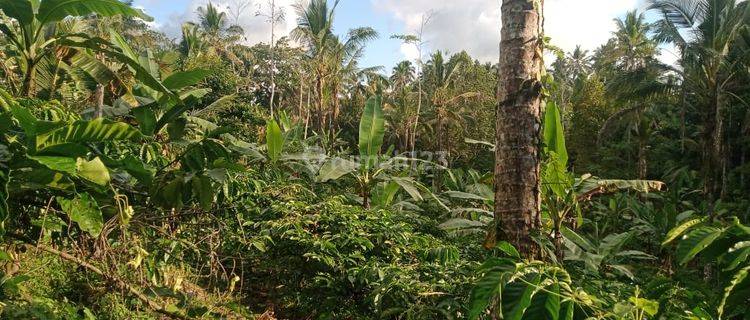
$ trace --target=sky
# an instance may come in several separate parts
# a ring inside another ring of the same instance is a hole
[[[436,50],[454,53],[464,50],[481,61],[495,62],[498,58],[500,33],[500,0],[341,0],[334,21],[334,32],[344,35],[351,28],[367,26],[374,28],[380,35],[379,39],[369,44],[360,65],[364,67],[383,66],[387,73],[399,61],[416,59],[418,55],[416,48],[391,38],[395,34],[414,34],[419,30],[425,15],[430,17],[422,35],[425,42],[424,54]],[[644,10],[643,0],[545,0],[545,33],[551,37],[554,44],[570,51],[580,44],[584,49],[593,50],[608,40],[615,28],[614,19],[621,17],[628,11],[635,9]],[[209,0],[135,0],[133,4],[155,18],[154,26],[173,38],[179,38],[180,28],[183,22],[195,20],[197,8],[206,4]],[[229,13],[230,22],[239,24],[244,28],[248,44],[270,41],[270,26],[265,17],[258,15],[259,12],[269,12],[268,0],[212,0],[219,8],[236,7],[238,3],[251,3],[247,10],[238,15]],[[279,35],[287,35],[296,25],[297,17],[292,5],[299,0],[276,0],[276,5],[284,9],[286,20],[278,24],[276,30]],[[661,60],[668,62],[675,60],[670,49],[664,48]]]

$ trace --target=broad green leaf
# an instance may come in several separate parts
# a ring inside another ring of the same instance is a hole
[[[134,61],[138,61],[140,57],[132,48],[122,36],[115,30],[110,28],[109,30],[110,36],[110,41],[128,57]]]
[[[29,25],[32,23],[34,16],[33,8],[31,2],[28,0],[0,0],[0,8],[8,17],[16,19],[22,26]]]
[[[471,200],[477,200],[486,201],[493,200],[476,194],[464,192],[456,191],[448,191],[443,193],[443,195],[453,198]]]
[[[568,161],[568,155],[563,128],[561,115],[558,106],[553,102],[549,102],[546,107],[544,125],[544,141],[548,152],[554,152],[556,155],[559,162],[562,167],[567,167]]]
[[[561,306],[560,285],[556,283],[546,289],[549,291],[544,295],[546,296],[545,303],[545,308],[547,311],[550,320],[558,320],[560,317]]]
[[[119,77],[113,70],[103,62],[95,57],[86,50],[80,50],[71,60],[71,64],[92,78],[98,84],[106,85],[112,81],[121,84]]]
[[[385,121],[382,108],[382,97],[378,95],[368,98],[361,120],[359,130],[359,145],[360,155],[365,162],[366,169],[374,166],[382,146],[385,132]]]
[[[332,158],[323,165],[320,169],[318,175],[318,181],[323,182],[327,182],[331,180],[336,180],[350,173],[354,172],[360,168],[360,164],[341,158]]]
[[[455,218],[447,221],[439,225],[440,228],[447,231],[453,231],[471,229],[478,229],[483,228],[487,226],[487,224],[483,222],[465,219]]]
[[[36,146],[38,151],[58,145],[69,143],[100,142],[118,140],[126,140],[141,137],[141,133],[136,129],[125,123],[114,122],[100,118],[90,121],[77,121],[72,124],[53,130],[49,132],[37,135],[36,140]]]
[[[141,133],[147,136],[151,136],[154,135],[157,121],[156,116],[153,110],[148,106],[144,106],[132,109],[132,113],[138,122]]]
[[[110,178],[109,171],[103,163],[98,157],[90,161],[87,161],[81,158],[77,159],[76,166],[76,171],[78,176],[82,178],[102,186],[106,186],[110,182]]]
[[[471,292],[469,302],[468,319],[473,320],[478,319],[487,312],[487,308],[497,299],[502,296],[503,288],[506,283],[508,275],[515,270],[515,262],[509,259],[504,259],[490,258],[482,267],[483,275],[474,286]]]
[[[192,86],[198,83],[203,80],[213,72],[209,70],[199,69],[193,70],[178,72],[172,74],[168,77],[162,81],[165,87],[173,91],[178,91],[186,87]]]
[[[683,240],[679,242],[676,253],[680,264],[685,264],[692,260],[695,256],[705,249],[716,240],[723,235],[724,230],[718,228],[705,226],[694,230],[687,234]]]
[[[77,162],[75,158],[66,157],[44,156],[30,156],[29,158],[39,163],[52,170],[69,174],[73,176],[77,176]]]
[[[179,97],[164,86],[158,78],[153,75],[145,67],[141,65],[139,61],[130,57],[126,54],[112,47],[113,44],[101,38],[89,38],[81,37],[84,40],[68,38],[58,41],[59,45],[77,48],[84,48],[93,50],[94,52],[102,54],[114,60],[127,64],[140,84],[144,85],[149,88],[163,95],[167,99],[176,102],[180,101]]]
[[[76,222],[81,229],[94,237],[98,237],[102,230],[103,226],[103,219],[101,210],[95,200],[86,193],[77,195],[73,200],[66,199],[61,197],[57,197],[57,201],[60,205],[63,211],[69,216],[72,221]]]
[[[523,319],[525,312],[531,305],[532,300],[535,294],[540,290],[539,287],[541,280],[541,275],[537,274],[533,279],[528,279],[528,283],[524,282],[516,283],[523,288],[523,292],[513,301],[509,301],[503,300],[504,307],[507,305],[512,307],[506,315],[504,319],[515,320],[519,320]]]
[[[118,164],[120,168],[124,170],[134,177],[140,182],[145,185],[150,185],[154,177],[156,170],[152,168],[147,165],[142,161],[134,156],[128,154],[124,159],[120,160]]]
[[[109,172],[99,157],[91,161],[87,161],[81,158],[60,157],[50,156],[31,156],[29,158],[37,162],[54,171],[65,173],[73,177],[83,178],[84,179],[103,186],[108,184],[110,180]]]
[[[496,246],[497,248],[507,254],[511,257],[519,259],[521,258],[520,254],[517,250],[513,245],[506,241],[500,241]]]
[[[666,238],[661,245],[666,245],[670,243],[679,237],[691,228],[705,221],[707,218],[699,218],[697,219],[693,219],[685,222],[669,231]]]
[[[271,162],[277,162],[281,158],[282,150],[283,152],[284,138],[281,129],[278,124],[275,120],[271,120],[267,122],[266,135],[266,140],[268,151],[268,156]]]
[[[38,121],[34,115],[27,109],[13,103],[10,107],[12,113],[15,120],[18,121],[20,127],[23,129],[27,136],[32,136],[36,135],[37,131],[37,123]]]
[[[724,312],[727,300],[737,286],[744,281],[747,277],[750,270],[750,266],[748,266],[739,270],[732,278],[729,285],[724,288],[724,294],[720,305],[718,309],[718,312],[720,319]]]
[[[583,237],[563,225],[561,229],[561,234],[567,239],[579,246],[588,252],[596,252],[597,248],[589,241]]]
[[[211,179],[206,176],[195,176],[192,180],[193,193],[196,199],[197,199],[203,210],[207,211],[211,209],[214,199],[214,193]]]
[[[730,248],[725,258],[726,261],[729,261],[729,265],[722,270],[726,271],[730,271],[735,269],[739,267],[743,263],[747,261],[750,256],[750,241],[737,242],[732,248]]]
[[[652,317],[658,313],[659,307],[659,302],[647,299],[635,297],[630,297],[629,300],[637,309],[644,311],[648,315]]]
[[[69,16],[87,16],[91,14],[97,14],[98,16],[105,17],[119,15],[130,17],[136,17],[148,21],[154,20],[139,9],[136,9],[118,0],[42,0],[39,6],[37,16],[37,20],[44,24],[60,21]]]
[[[409,194],[414,200],[419,202],[424,200],[424,199],[419,190],[415,185],[416,181],[410,178],[394,177],[390,179],[395,182]]]

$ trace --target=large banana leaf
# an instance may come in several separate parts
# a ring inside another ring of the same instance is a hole
[[[73,177],[78,177],[103,186],[107,185],[109,183],[110,179],[109,171],[99,158],[90,161],[80,158],[76,158],[53,156],[30,156],[29,158],[54,171],[65,173]]]
[[[318,181],[322,182],[326,182],[332,180],[336,180],[350,173],[354,172],[360,168],[360,164],[341,158],[332,158],[322,166],[318,174]]]
[[[284,138],[280,128],[278,124],[275,120],[271,120],[267,122],[266,137],[269,161],[273,162],[277,162],[280,158],[283,150]]]
[[[127,54],[122,52],[121,48],[113,48],[111,43],[101,38],[91,38],[84,34],[77,34],[58,41],[60,45],[78,48],[83,48],[90,49],[95,52],[103,54],[114,60],[124,63],[131,69],[136,79],[145,86],[162,94],[174,101],[178,101],[179,97],[173,92],[165,87],[162,82],[137,60],[132,58]]]
[[[165,87],[173,91],[178,91],[186,87],[192,86],[198,83],[203,80],[212,73],[212,71],[203,69],[197,69],[186,71],[173,73],[162,81]]]
[[[705,226],[696,229],[687,234],[685,238],[678,244],[676,253],[680,264],[686,264],[694,258],[698,254],[704,250],[722,236],[725,230],[715,227]]]
[[[71,58],[71,65],[83,72],[90,77],[95,80],[97,84],[107,85],[114,80],[118,86],[123,85],[117,74],[113,71],[104,63],[94,57],[88,52],[81,50],[76,55]]]
[[[576,193],[580,201],[590,200],[594,196],[627,190],[646,193],[656,191],[661,191],[665,186],[664,182],[648,180],[628,180],[606,179],[600,179],[589,175],[581,178],[576,184],[577,188]]]
[[[152,21],[153,19],[138,9],[134,8],[123,2],[118,0],[42,0],[39,6],[37,16],[37,20],[43,24],[60,21],[69,16],[86,16],[92,14],[96,14],[99,16],[113,16],[120,15],[140,18],[147,21]],[[11,0],[9,1],[28,2],[28,0]]]
[[[567,167],[568,159],[568,153],[566,147],[564,132],[560,112],[558,107],[553,101],[547,104],[545,113],[544,128],[544,142],[548,152],[553,152],[557,155],[557,160],[563,167]]]
[[[374,166],[377,157],[383,144],[385,129],[385,121],[382,108],[382,97],[377,95],[368,99],[361,119],[359,131],[359,143],[360,155],[363,159],[367,168]]]
[[[0,0],[0,9],[2,9],[6,16],[16,19],[22,25],[30,25],[34,18],[34,14],[32,5],[29,0]]]
[[[129,58],[135,61],[138,61],[140,57],[138,55],[121,35],[113,29],[109,29],[110,36],[110,40],[114,46],[121,50],[123,54],[125,54]]]
[[[119,140],[125,140],[142,137],[141,132],[125,123],[114,122],[100,118],[90,121],[77,121],[69,125],[64,126],[45,133],[41,133],[36,136],[36,147],[38,151],[42,151],[47,148],[70,143],[97,142]]]

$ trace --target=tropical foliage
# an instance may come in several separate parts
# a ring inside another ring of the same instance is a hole
[[[360,65],[369,43],[380,35],[368,26],[341,32],[334,28],[339,1],[312,0],[296,3],[295,31],[273,43],[248,46],[242,30],[230,16],[248,6],[239,0],[230,9],[205,1],[176,41],[149,26],[150,17],[129,2],[114,0],[0,0],[0,267],[0,319],[746,319],[750,313],[750,191],[748,85],[750,81],[750,4],[737,0],[650,0],[647,12],[633,11],[617,20],[611,39],[592,52],[579,47],[569,53],[554,47],[555,39],[545,39],[545,50],[554,53],[538,89],[545,101],[536,135],[540,146],[539,222],[531,237],[540,254],[528,255],[502,233],[502,216],[495,216],[494,160],[497,149],[495,123],[498,64],[476,60],[467,53],[429,52],[415,61],[401,61],[391,70]],[[679,59],[670,65],[659,60],[663,47],[674,46]],[[421,35],[394,35],[392,40],[422,47]]]

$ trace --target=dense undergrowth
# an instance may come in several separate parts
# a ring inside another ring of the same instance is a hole
[[[293,37],[303,48],[282,39],[274,45],[243,46],[241,33],[215,5],[202,6],[198,23],[185,25],[179,44],[149,27],[145,13],[116,0],[0,0],[0,63],[0,319],[584,319],[750,319],[750,209],[747,156],[750,119],[746,103],[750,4],[732,1],[652,1],[649,8],[665,16],[653,24],[634,11],[618,22],[618,32],[593,55],[579,49],[569,54],[547,45],[558,57],[544,77],[545,112],[542,129],[541,223],[533,236],[541,254],[527,260],[495,230],[504,221],[494,215],[493,149],[494,125],[496,66],[476,61],[465,52],[446,57],[439,51],[417,67],[408,60],[397,65],[391,78],[357,64],[366,43],[378,35],[370,28],[353,29],[344,39],[333,35],[331,20],[336,7],[320,0],[297,6],[302,19]],[[675,42],[684,55],[679,68],[657,62],[658,42]],[[419,35],[395,36],[410,46],[424,43]],[[675,10],[695,11],[693,24]],[[677,29],[689,29],[696,38],[683,39]]]

